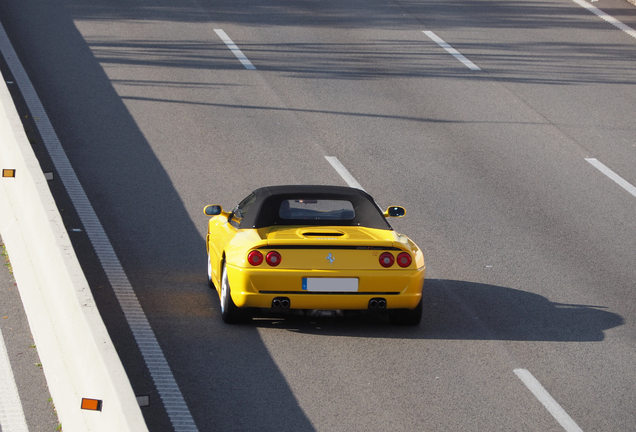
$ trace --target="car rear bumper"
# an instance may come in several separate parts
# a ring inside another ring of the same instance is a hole
[[[228,265],[228,276],[232,298],[237,307],[271,308],[273,300],[278,297],[284,297],[290,300],[290,309],[317,309],[364,310],[369,308],[369,300],[381,298],[386,300],[386,309],[414,309],[420,301],[424,281],[425,269],[390,269],[354,271],[292,270],[256,269],[237,267]],[[357,278],[359,289],[355,292],[315,292],[303,290],[303,278]]]

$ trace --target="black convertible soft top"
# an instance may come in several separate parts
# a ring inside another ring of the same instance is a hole
[[[287,185],[262,187],[256,190],[239,204],[238,209],[245,206],[240,223],[240,228],[261,228],[279,225],[349,226],[361,226],[379,229],[392,229],[382,212],[371,196],[362,190],[348,187],[315,185]],[[282,219],[279,213],[282,202],[287,200],[345,200],[351,203],[354,210],[354,216],[345,220]]]

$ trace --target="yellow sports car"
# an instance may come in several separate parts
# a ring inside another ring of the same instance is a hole
[[[314,313],[324,311],[372,310],[389,313],[392,323],[404,325],[418,325],[422,314],[422,294],[425,272],[423,253],[411,239],[392,230],[386,217],[404,217],[405,209],[395,205],[382,212],[370,195],[359,189],[335,186],[273,186],[257,189],[244,199],[230,213],[218,205],[207,205],[203,212],[210,217],[206,242],[208,257],[208,279],[211,287],[216,287],[220,298],[223,321],[227,323],[244,322],[251,319],[255,311]]]

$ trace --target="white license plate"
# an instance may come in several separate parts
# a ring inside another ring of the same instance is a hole
[[[317,292],[358,292],[358,278],[302,278],[302,288],[304,291]]]

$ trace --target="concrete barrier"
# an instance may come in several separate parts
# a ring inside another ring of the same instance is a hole
[[[89,286],[78,261],[45,177],[29,143],[4,80],[0,86],[0,169],[15,170],[15,177],[0,177],[0,233],[8,250],[16,280],[59,419],[65,432],[143,432],[148,430],[129,381],[97,309]],[[102,401],[101,411],[81,410],[81,398],[94,398]]]

